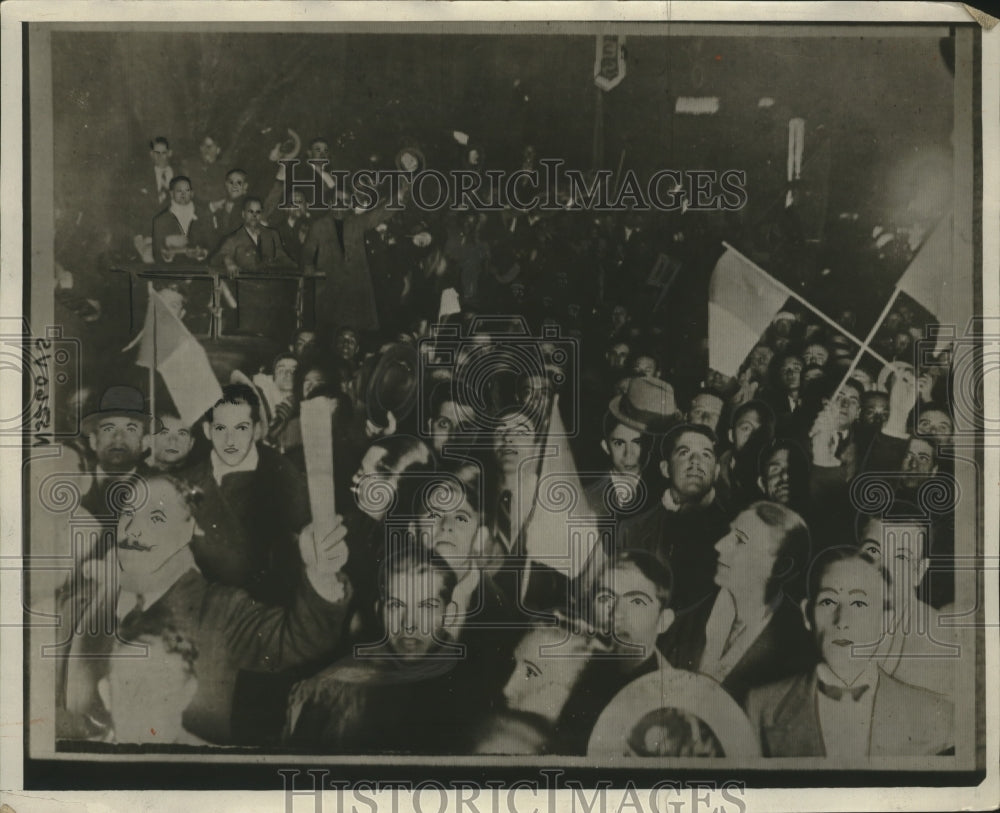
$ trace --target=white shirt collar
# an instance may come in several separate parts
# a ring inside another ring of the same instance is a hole
[[[250,451],[241,463],[235,466],[231,466],[225,463],[213,448],[210,456],[214,479],[220,486],[224,475],[231,474],[237,472],[247,472],[256,470],[259,462],[259,454],[255,443]]]
[[[665,490],[661,501],[663,506],[670,512],[678,512],[683,506],[674,499],[672,491],[670,487]],[[715,499],[715,491],[714,486],[698,504],[702,508],[709,506]]]

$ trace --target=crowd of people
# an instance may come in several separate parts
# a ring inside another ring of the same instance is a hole
[[[917,360],[916,343],[923,335],[918,309],[901,301],[885,320],[872,346],[890,365],[854,361],[858,315],[872,311],[868,290],[844,291],[826,321],[793,302],[778,313],[735,377],[708,368],[706,317],[695,312],[720,249],[695,213],[604,213],[579,210],[427,213],[408,207],[405,183],[393,208],[319,210],[298,188],[284,209],[282,176],[251,196],[247,172],[220,162],[217,142],[206,137],[195,164],[181,172],[166,138],[156,138],[143,190],[153,211],[132,230],[134,257],[195,275],[201,262],[227,271],[241,329],[281,340],[283,348],[265,365],[232,370],[212,408],[189,426],[159,383],[154,404],[135,384],[146,376],[95,361],[81,434],[59,460],[82,485],[79,511],[104,531],[77,552],[74,577],[50,587],[64,623],[56,685],[58,739],[123,744],[252,745],[334,754],[588,754],[601,756],[828,757],[835,768],[879,757],[947,755],[955,750],[954,707],[959,663],[953,629],[941,623],[955,597],[949,351]],[[558,449],[577,508],[605,531],[580,562],[542,561],[533,549],[541,465]],[[313,515],[319,478],[303,405],[317,397],[330,400],[332,473],[333,520],[321,526]],[[305,306],[296,329],[294,295],[240,275],[259,270],[318,278],[314,313]],[[188,281],[163,281],[194,332],[202,316]],[[35,549],[70,539],[69,529],[32,519]],[[426,163],[419,148],[401,150],[400,166]],[[327,160],[330,143],[317,137],[307,157]],[[460,160],[475,169],[481,154],[472,146]]]

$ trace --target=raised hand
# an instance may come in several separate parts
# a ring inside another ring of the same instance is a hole
[[[892,383],[889,394],[889,415],[883,428],[888,434],[901,436],[906,434],[906,426],[907,420],[916,403],[917,389],[914,373],[910,368],[896,369],[892,377]]]
[[[812,448],[813,464],[820,466],[838,466],[839,462],[836,456],[836,450],[838,443],[837,423],[835,418],[836,402],[831,400],[819,413],[810,431],[810,437]]]
[[[316,592],[329,603],[337,603],[344,598],[344,583],[337,577],[348,560],[349,552],[346,542],[347,530],[340,515],[335,515],[334,528],[321,540],[316,540],[312,525],[306,526],[299,535],[299,549],[308,579]]]

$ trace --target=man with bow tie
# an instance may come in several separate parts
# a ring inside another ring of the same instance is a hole
[[[944,696],[902,682],[882,671],[874,657],[879,642],[890,628],[893,614],[891,578],[873,559],[852,549],[838,548],[822,552],[809,571],[810,591],[801,606],[822,658],[816,668],[751,691],[747,699],[747,712],[761,740],[762,754],[773,757],[834,757],[838,767],[864,763],[875,757],[928,756],[954,753],[954,707]]]
[[[272,674],[329,656],[337,646],[352,590],[342,570],[347,558],[346,531],[340,522],[323,540],[315,539],[309,527],[299,535],[299,547],[304,566],[293,601],[286,608],[255,601],[245,590],[208,581],[197,567],[190,545],[199,531],[190,507],[198,495],[171,475],[157,474],[135,487],[124,503],[117,529],[117,543],[104,560],[92,561],[63,597],[61,621],[64,633],[61,646],[55,647],[59,675],[57,728],[63,737],[92,739],[104,735],[108,725],[107,710],[98,697],[98,684],[109,671],[108,657],[122,654],[123,632],[137,627],[144,614],[168,614],[179,633],[193,642],[198,652],[198,689],[182,717],[187,732],[217,745],[233,742],[234,691],[240,669]],[[133,644],[134,656],[148,656],[140,644]]]

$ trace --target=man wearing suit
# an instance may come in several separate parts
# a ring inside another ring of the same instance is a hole
[[[322,272],[326,277],[323,285],[317,286],[317,300],[318,321],[330,328],[352,327],[359,330],[371,331],[378,330],[379,323],[374,290],[369,267],[364,233],[389,220],[395,212],[387,208],[388,201],[373,208],[359,213],[354,210],[319,218],[313,222],[303,245],[301,255],[303,273],[308,277]],[[400,191],[400,202],[404,191],[404,183]]]
[[[735,517],[727,534],[717,542],[716,591],[711,601],[704,602],[692,612],[678,619],[658,644],[673,666],[709,675],[720,683],[740,703],[750,689],[811,667],[817,661],[812,640],[804,626],[798,606],[788,594],[790,581],[802,572],[809,557],[809,532],[800,516],[783,505],[764,501],[755,503]]]
[[[714,485],[719,469],[715,449],[715,435],[708,427],[680,423],[668,433],[661,444],[660,472],[669,482],[657,504],[648,511],[622,521],[614,546],[616,550],[647,550],[667,564],[676,581],[673,606],[678,615],[684,614],[712,596],[715,567],[714,543],[727,531],[728,519],[716,496]]]
[[[108,658],[127,630],[141,627],[142,618],[165,620],[197,648],[197,690],[182,716],[186,731],[212,743],[232,742],[234,690],[239,669],[249,669],[269,674],[330,655],[338,643],[350,596],[350,584],[340,570],[348,558],[343,525],[339,525],[327,538],[315,541],[310,530],[302,533],[298,543],[305,566],[292,604],[285,608],[258,603],[245,590],[209,582],[197,566],[190,546],[198,528],[189,506],[196,495],[170,475],[158,474],[146,481],[145,488],[136,488],[119,518],[116,547],[108,554],[108,562],[91,569],[91,580],[76,584],[65,598],[63,617],[68,625],[60,647],[58,725],[61,736],[86,737],[107,733],[109,715],[97,698],[101,681],[109,672]],[[89,631],[106,629],[98,620],[113,619],[115,634]],[[140,643],[132,646],[133,657],[145,654]]]
[[[219,246],[232,233],[243,225],[243,203],[249,189],[247,173],[243,169],[235,168],[228,171],[225,177],[224,184],[226,196],[221,199],[211,201],[209,208],[213,215],[215,227]],[[212,194],[217,190],[213,189]]]
[[[258,197],[245,196],[242,203],[242,225],[226,237],[211,261],[213,265],[224,265],[230,277],[234,278],[240,272],[279,270],[295,273],[295,265],[284,250],[277,230],[262,225],[263,205]],[[294,326],[294,306],[296,291],[294,284],[280,280],[244,281],[238,283],[236,292],[239,305],[239,329],[245,332],[254,332],[282,339],[290,333]]]
[[[169,183],[170,205],[155,216],[152,223],[153,245],[153,258],[160,263],[171,263],[177,258],[179,262],[202,262],[214,243],[214,231],[210,214],[195,202],[190,180],[184,175],[175,175]]]
[[[834,549],[825,552],[810,570],[810,595],[801,605],[823,659],[815,668],[750,691],[745,708],[760,737],[763,755],[778,757],[821,756],[836,758],[838,766],[863,763],[872,757],[930,756],[954,752],[954,707],[944,696],[904,683],[883,672],[872,655],[892,620],[891,589],[889,575],[870,558],[850,550]]]
[[[175,176],[184,174],[179,167],[175,169],[171,162],[173,154],[168,139],[159,135],[150,141],[149,147],[152,166],[143,162],[143,166],[134,173],[131,210],[134,218],[132,229],[133,241],[140,254],[144,253],[143,239],[148,240],[150,233],[150,222],[153,216],[170,203],[170,183]]]
[[[263,207],[259,198],[247,195],[243,200],[241,211],[242,225],[227,235],[212,260],[214,265],[224,265],[227,271],[234,277],[238,271],[256,271],[271,267],[282,267],[294,272],[294,264],[284,249],[277,231],[262,224]]]

